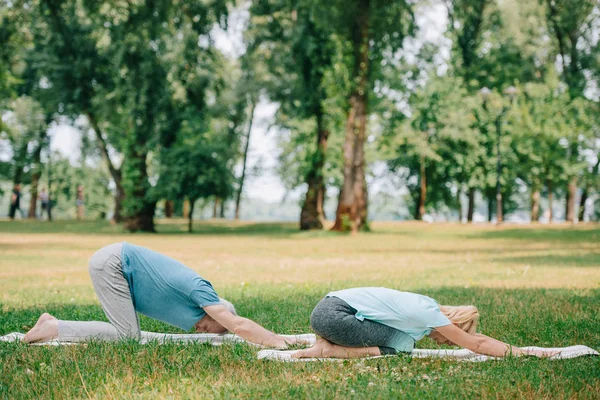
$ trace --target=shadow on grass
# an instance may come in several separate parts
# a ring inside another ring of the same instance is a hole
[[[503,229],[470,233],[467,237],[472,238],[495,239],[507,239],[529,241],[546,241],[576,243],[600,243],[600,225],[594,224],[595,225],[581,227],[565,226],[564,228],[554,227],[545,229],[539,228]]]

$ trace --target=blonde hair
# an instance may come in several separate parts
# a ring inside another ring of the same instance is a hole
[[[467,333],[472,334],[476,332],[477,327],[480,315],[478,309],[474,306],[468,305],[466,306],[440,306],[440,310],[445,316],[449,318],[452,323]]]

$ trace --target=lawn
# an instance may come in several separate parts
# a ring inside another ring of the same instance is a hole
[[[185,221],[160,222],[157,234],[124,234],[120,227],[101,222],[66,222],[44,223],[3,221],[0,226],[0,335],[29,329],[42,311],[48,311],[61,319],[106,320],[93,291],[87,271],[87,259],[101,246],[122,240],[149,247],[175,257],[211,281],[219,293],[236,304],[240,314],[253,319],[268,328],[283,333],[310,332],[308,317],[313,306],[330,290],[359,286],[384,286],[423,293],[445,304],[476,304],[482,313],[481,332],[515,345],[566,346],[580,343],[600,350],[600,229],[599,225],[517,226],[463,226],[450,224],[374,223],[373,232],[352,236],[323,232],[298,232],[294,224],[268,224],[213,222],[196,223],[196,234],[185,234]],[[600,356],[558,361],[522,358],[480,363],[463,363],[441,360],[413,360],[406,356],[364,361],[287,364],[256,360],[256,349],[246,345],[215,347],[204,345],[141,345],[132,342],[114,344],[92,343],[84,346],[30,347],[13,343],[0,343],[0,398],[293,398],[430,398],[451,397],[503,398],[598,398],[600,394]],[[142,317],[141,324],[144,330],[180,332],[176,329]],[[422,348],[438,348],[427,338],[417,344]]]

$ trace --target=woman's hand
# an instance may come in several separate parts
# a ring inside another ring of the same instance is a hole
[[[280,335],[289,346],[294,345],[313,345],[314,343],[314,339],[309,337],[306,337],[306,335]]]

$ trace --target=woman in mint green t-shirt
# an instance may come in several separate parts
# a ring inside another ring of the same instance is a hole
[[[331,292],[317,304],[310,317],[311,327],[320,337],[316,344],[308,349],[297,351],[293,356],[299,358],[352,358],[411,352],[416,342],[427,335],[440,344],[458,345],[481,354],[500,357],[510,354],[515,355],[526,354],[540,356],[550,356],[554,354],[517,348],[475,332],[480,314],[475,306],[441,306],[433,299],[423,295],[378,287],[362,287]]]

